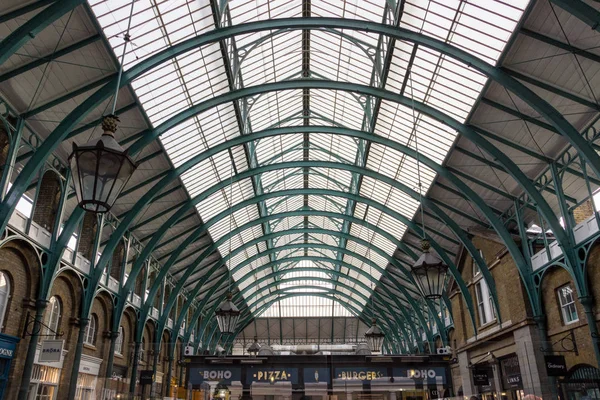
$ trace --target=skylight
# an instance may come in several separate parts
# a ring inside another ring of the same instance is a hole
[[[343,196],[348,191],[373,200],[411,220],[419,206],[419,201],[374,177],[360,177],[341,168],[297,167],[272,170],[235,182],[209,196],[196,207],[214,241],[224,238],[230,231],[257,219],[287,213],[243,230],[219,246],[221,254],[244,247],[227,261],[240,290],[253,286],[243,293],[254,311],[274,297],[275,289],[290,293],[293,288],[277,284],[277,271],[289,260],[309,256],[318,258],[320,268],[340,272],[331,278],[331,289],[356,299],[359,312],[366,302],[372,291],[370,277],[378,280],[397,246],[388,238],[363,225],[344,223],[343,214],[365,221],[401,240],[407,227],[390,214]],[[190,106],[235,89],[304,77],[352,83],[380,88],[415,99],[465,122],[485,84],[486,78],[466,65],[427,48],[365,32],[348,30],[314,29],[307,33],[300,30],[263,31],[200,47],[161,65],[133,82],[133,87],[154,126]],[[323,161],[358,165],[392,178],[417,191],[417,161],[377,143],[367,147],[363,140],[320,132],[319,126],[333,126],[369,131],[415,149],[438,163],[443,163],[458,133],[409,107],[381,100],[376,118],[366,111],[377,105],[377,100],[341,90],[298,89],[271,92],[219,106],[196,116],[162,135],[161,142],[175,166],[228,139],[273,127],[316,126],[309,134],[296,133],[266,138],[216,154],[185,173],[181,178],[191,198],[245,170],[293,161]],[[497,63],[529,1],[406,0],[398,22],[387,0],[310,0],[310,16],[358,19],[397,25],[453,44],[493,64]],[[219,27],[221,23],[234,25],[259,20],[303,17],[303,1],[230,0],[222,18],[214,17],[209,0],[141,0],[134,3],[131,37],[124,64],[126,69],[173,44]],[[121,55],[131,0],[89,0],[92,7],[116,54]],[[309,303],[316,314],[332,305],[333,300],[310,296],[286,298],[277,305],[290,315],[305,313]],[[268,199],[236,210],[232,218],[214,219],[231,206],[265,193]],[[423,195],[435,179],[435,172],[421,164],[420,171]],[[314,291],[330,290],[311,282]],[[320,215],[300,215],[300,211],[316,211]],[[273,233],[270,240],[260,240],[265,234]],[[314,188],[318,193],[297,192]],[[229,82],[227,68],[234,79]]]

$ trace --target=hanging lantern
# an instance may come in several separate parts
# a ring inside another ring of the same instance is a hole
[[[233,334],[239,318],[240,314],[239,310],[232,301],[232,294],[228,292],[226,301],[223,302],[215,312],[219,328],[222,334]]]
[[[437,255],[430,253],[430,244],[425,238],[422,242],[422,247],[423,253],[415,263],[412,268],[411,273],[422,295],[427,299],[436,299],[442,297],[448,268]]]
[[[98,140],[93,140],[82,146],[78,146],[73,142],[73,151],[69,158],[69,162],[79,205],[87,211],[98,213],[106,213],[111,208],[136,169],[137,165],[120,145],[116,141],[114,136],[119,120],[116,115],[108,115],[103,118],[102,124],[103,134]]]
[[[367,330],[365,334],[365,338],[372,352],[379,352],[382,346],[385,335],[377,325],[376,319],[374,317],[372,321],[372,326]]]
[[[247,352],[251,355],[256,356],[260,350],[261,348],[261,347],[257,340],[257,339],[256,335],[254,338],[254,342],[247,348]]]

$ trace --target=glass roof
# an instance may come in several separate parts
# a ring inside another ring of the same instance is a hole
[[[411,220],[420,203],[397,188],[379,180],[337,168],[290,164],[285,168],[274,169],[235,182],[200,201],[196,207],[214,242],[223,239],[219,249],[253,312],[277,296],[274,292],[298,294],[293,286],[312,286],[307,292],[333,291],[353,296],[361,312],[373,290],[369,276],[379,280],[397,246],[377,230],[401,240],[407,227],[387,211],[346,198],[347,192],[370,199]],[[285,30],[250,33],[195,49],[165,63],[134,81],[132,85],[154,127],[193,105],[235,89],[271,83],[308,78],[351,83],[380,88],[422,102],[462,122],[467,119],[487,80],[468,66],[427,48],[366,32],[339,29]],[[350,137],[319,132],[319,127],[334,126],[371,132],[420,151],[437,163],[443,163],[458,133],[409,107],[343,90],[297,89],[270,92],[221,105],[191,118],[162,135],[160,140],[175,166],[230,138],[274,127],[314,126],[315,133],[294,133],[261,139],[217,154],[189,169],[181,178],[191,198],[244,171],[281,163],[320,161],[356,165],[389,177],[412,189],[426,193],[436,177],[436,172],[394,149]],[[402,5],[390,0],[276,0],[231,0],[227,3],[205,0],[139,0],[132,4],[131,42],[124,59],[125,70],[171,45],[222,26],[279,18],[330,17],[365,20],[399,26],[448,42],[496,65],[529,0],[438,0],[405,0]],[[131,0],[89,0],[93,10],[116,55],[120,55],[131,9]],[[331,299],[310,295],[289,297],[269,308],[263,316],[345,315],[350,312]],[[274,274],[308,256],[329,260],[311,264],[325,272],[307,272],[305,281],[283,284],[276,283],[292,273]],[[264,193],[266,199],[243,206],[229,216],[227,209]],[[344,220],[345,214],[377,226],[376,230]],[[310,280],[325,274],[331,283]],[[257,219],[271,216],[266,222],[250,224]],[[223,3],[226,9],[213,11]],[[228,232],[240,228],[232,237]]]

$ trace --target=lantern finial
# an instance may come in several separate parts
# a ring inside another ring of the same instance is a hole
[[[421,248],[423,252],[429,252],[431,246],[429,240],[427,239],[422,239],[421,244]]]
[[[109,114],[109,115],[104,116],[102,120],[102,125],[101,125],[105,135],[106,134],[113,136],[116,131],[118,127],[118,122],[119,124],[120,120],[117,116],[113,114]]]

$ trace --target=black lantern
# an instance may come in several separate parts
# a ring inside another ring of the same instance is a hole
[[[442,297],[448,268],[437,255],[430,253],[430,244],[425,238],[422,242],[422,247],[423,253],[415,263],[412,268],[411,273],[422,295],[427,299],[436,299]]]
[[[261,347],[257,340],[257,339],[256,335],[254,338],[254,342],[247,348],[247,352],[251,355],[256,356],[260,350],[261,348]]]
[[[226,301],[223,302],[215,312],[219,328],[222,334],[233,334],[239,318],[240,314],[239,310],[232,301],[232,294],[228,292]]]
[[[137,165],[120,145],[116,141],[114,136],[119,120],[116,115],[108,115],[103,118],[102,124],[103,134],[98,140],[93,140],[82,146],[78,146],[73,142],[73,151],[69,158],[69,162],[79,205],[87,211],[98,213],[106,213],[113,205],[135,170]]]
[[[376,319],[374,317],[372,321],[372,326],[367,330],[365,334],[365,338],[372,352],[379,352],[382,346],[385,335],[377,325]]]

